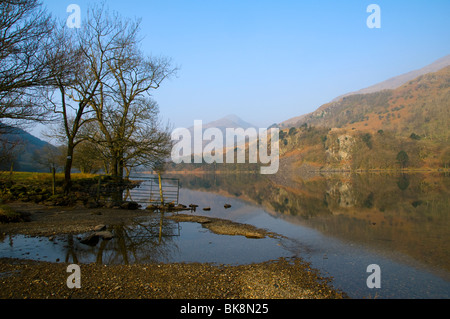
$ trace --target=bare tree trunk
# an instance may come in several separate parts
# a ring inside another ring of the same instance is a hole
[[[53,165],[51,172],[52,170],[52,194],[55,195],[56,193],[56,170],[54,166]]]
[[[114,177],[118,177],[118,162],[116,157],[114,155],[111,161],[111,175]]]
[[[124,161],[123,156],[124,155],[120,154],[118,160],[118,176],[121,181],[123,180],[124,170]]]
[[[111,167],[112,171],[111,171],[115,186],[114,185],[114,190],[112,194],[112,197],[113,201],[117,203],[122,202],[123,199],[122,194],[122,180],[120,175],[119,174],[119,162],[117,158],[117,156],[113,156]]]
[[[64,170],[64,182],[63,186],[64,192],[65,194],[69,194],[72,186],[71,174],[71,170],[73,161],[73,155],[74,147],[73,143],[69,142],[67,146],[67,155]]]

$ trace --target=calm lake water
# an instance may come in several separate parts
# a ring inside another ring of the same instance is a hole
[[[283,235],[287,238],[250,239],[240,236],[216,235],[196,223],[177,223],[153,214],[130,225],[110,225],[109,229],[115,236],[113,240],[100,242],[94,246],[81,245],[80,239],[87,234],[58,236],[52,239],[21,236],[0,238],[0,257],[13,257],[65,262],[87,263],[96,262],[108,264],[120,263],[169,262],[209,262],[221,264],[239,264],[265,261],[285,257],[300,257],[308,261],[324,275],[333,277],[333,285],[354,298],[450,298],[450,177],[436,174],[390,175],[385,174],[316,176],[276,184],[259,175],[223,175],[179,176],[181,185],[179,202],[188,205],[192,203],[199,205],[195,214],[223,218],[254,225]],[[366,282],[369,275],[366,268],[372,264],[379,265],[381,270],[381,288],[368,288]],[[131,193],[132,198],[147,188],[145,184],[140,189]],[[210,207],[211,211],[203,211],[202,207]],[[223,204],[230,204],[231,208],[225,209]]]

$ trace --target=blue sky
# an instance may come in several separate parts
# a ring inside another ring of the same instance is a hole
[[[145,53],[173,58],[174,65],[181,67],[177,77],[167,81],[160,88],[152,93],[160,108],[161,117],[176,127],[188,127],[193,125],[194,120],[213,121],[229,114],[235,114],[247,121],[261,127],[265,127],[313,111],[323,104],[342,94],[360,89],[424,66],[450,53],[450,0],[425,0],[347,0],[343,1],[297,0],[135,0],[122,1],[110,0],[105,3],[110,10],[117,11],[125,17],[142,18],[141,35],[145,37],[142,44]],[[66,0],[44,0],[44,4],[56,16],[65,19],[69,14],[65,11],[69,4],[78,4],[82,10],[82,17],[89,4],[96,1]],[[370,14],[365,9],[372,3],[381,6],[381,29],[368,29],[366,22]]]

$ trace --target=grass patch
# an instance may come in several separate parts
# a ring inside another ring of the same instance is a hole
[[[97,184],[97,175],[77,173],[72,174],[73,192],[78,194],[71,194],[71,196],[64,196],[63,192],[64,174],[60,173],[55,175],[55,194],[53,194],[52,186],[53,184],[53,177],[51,173],[21,172],[14,172],[10,175],[9,172],[0,172],[0,197],[4,200],[3,203],[18,200],[25,202],[33,202],[37,203],[46,202],[58,206],[64,206],[72,203],[78,199],[86,199],[90,197],[90,192]]]
[[[6,205],[0,205],[0,223],[9,223],[24,222],[29,221],[29,215],[19,212],[16,211],[10,207]]]
[[[52,183],[52,173],[23,172],[14,172],[11,174],[8,172],[0,172],[0,177],[4,180],[9,180],[16,183],[33,182]],[[91,179],[99,175],[96,174],[76,173],[71,173],[71,177],[73,181],[87,179]],[[64,180],[64,173],[55,173],[56,183],[62,183]]]
[[[116,192],[130,188],[136,187],[140,183],[125,180],[118,184],[115,178],[111,176],[105,175],[78,173],[71,174],[72,185],[70,194],[64,194],[64,173],[59,173],[55,175],[55,190],[53,193],[53,177],[51,173],[19,172],[14,172],[11,174],[8,172],[0,172],[0,204],[4,204],[12,201],[16,201],[40,203],[52,206],[70,206],[79,201],[86,205],[89,201],[94,202],[98,205],[104,205],[118,194]]]

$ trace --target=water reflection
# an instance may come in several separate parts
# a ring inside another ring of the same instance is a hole
[[[109,225],[107,230],[114,235],[113,240],[101,240],[93,247],[82,244],[80,240],[88,234],[55,236],[51,241],[47,238],[31,238],[24,236],[0,236],[0,257],[9,257],[80,263],[121,264],[163,262],[206,262],[230,264],[260,262],[281,257],[305,257],[326,275],[333,276],[337,287],[349,293],[353,297],[369,297],[375,293],[384,298],[448,298],[450,291],[449,229],[450,177],[437,174],[339,174],[323,176],[293,177],[234,174],[212,175],[181,175],[181,204],[199,204],[196,214],[229,219],[267,229],[286,236],[283,240],[271,238],[259,239],[248,239],[242,236],[227,236],[214,234],[197,223],[175,223],[157,212],[130,224]],[[375,292],[366,287],[366,267],[374,262],[382,268],[382,289]],[[145,186],[131,190],[129,196],[135,200],[137,191],[146,193]],[[230,209],[223,208],[226,203],[232,204]],[[211,207],[211,211],[202,211],[207,206]]]
[[[60,235],[49,237],[30,237],[22,235],[8,235],[0,238],[0,257],[19,258],[56,262],[76,263],[121,264],[173,262],[203,262],[223,264],[244,264],[291,256],[290,252],[284,248],[279,239],[267,237],[263,239],[250,239],[243,236],[231,236],[214,234],[200,224],[187,222],[177,222],[167,218],[167,214],[154,213],[127,224],[120,224],[108,226],[106,230],[112,234],[112,238],[108,240],[100,238],[89,244],[83,240],[96,232],[76,235]]]
[[[91,233],[76,235],[71,234],[48,237],[30,237],[19,235],[0,238],[0,256],[5,257],[27,258],[51,261],[63,261],[69,263],[127,264],[138,263],[164,262],[171,259],[171,255],[178,253],[177,243],[172,239],[180,235],[180,227],[179,223],[168,220],[161,214],[154,214],[148,218],[137,220],[131,223],[111,225],[106,229],[114,236],[109,240],[99,238],[89,244],[83,243],[83,239],[96,233]]]
[[[75,251],[80,255],[88,255],[83,257],[85,259],[95,255],[95,262],[99,264],[119,264],[142,263],[159,262],[168,260],[171,253],[176,252],[177,248],[176,243],[173,242],[173,236],[180,236],[179,224],[167,221],[161,213],[159,216],[155,215],[148,219],[141,221],[136,221],[130,225],[120,224],[112,225],[107,229],[113,234],[113,239],[109,240],[101,240],[98,245],[89,248],[85,245],[78,243]]]
[[[323,176],[311,176],[304,179],[298,177],[282,180],[272,179],[259,175],[212,174],[208,175],[180,175],[182,187],[197,190],[211,192],[241,199],[263,207],[269,214],[284,219],[290,223],[304,225],[318,230],[324,234],[366,247],[370,247],[392,254],[400,253],[411,257],[419,262],[438,269],[450,270],[450,220],[449,216],[450,198],[450,177],[439,174],[339,174]]]

